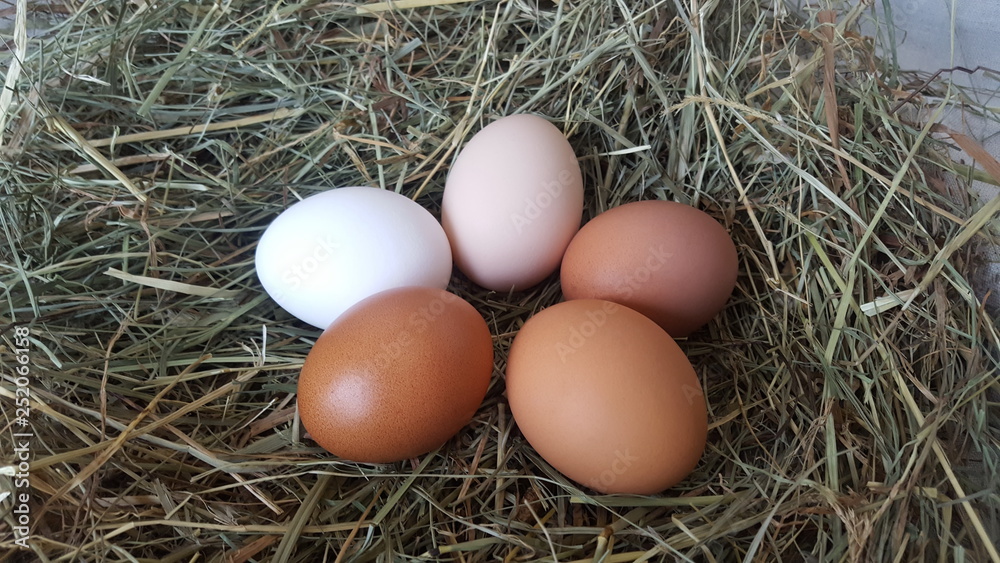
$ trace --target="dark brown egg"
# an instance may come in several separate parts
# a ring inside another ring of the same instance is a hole
[[[393,462],[418,456],[441,446],[471,420],[483,400],[491,378],[494,350],[488,326],[474,307],[456,295],[439,289],[410,287],[386,291],[367,298],[349,309],[320,336],[304,362],[298,385],[298,405],[300,418],[313,441],[337,456],[359,462]]]
[[[563,258],[560,275],[563,292],[567,299],[606,299],[632,308],[653,320],[674,337],[686,336],[704,325],[723,309],[735,286],[738,270],[738,258],[735,246],[726,229],[708,214],[685,204],[663,201],[642,201],[622,205],[600,214],[584,225],[571,242]]]

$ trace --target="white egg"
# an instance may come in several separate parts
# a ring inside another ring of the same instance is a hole
[[[255,264],[257,274],[265,290],[282,308],[306,323],[325,329],[348,308],[365,298],[388,289],[409,286],[445,288],[449,282],[452,266],[450,246],[442,227],[429,212],[411,199],[391,191],[368,187],[346,187],[316,194],[294,204],[277,216],[261,237],[256,251]]]

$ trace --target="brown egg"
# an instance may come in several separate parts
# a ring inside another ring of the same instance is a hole
[[[680,203],[663,201],[642,201],[622,205],[600,214],[584,225],[571,242],[563,258],[560,276],[563,293],[567,299],[593,298],[610,300],[637,310],[653,320],[674,337],[686,336],[703,326],[723,309],[735,286],[738,270],[737,251],[726,229],[709,215],[695,208]]]
[[[631,309],[607,301],[586,299],[564,302],[545,309],[529,319],[515,337],[509,353],[506,375],[507,393],[512,414],[525,438],[545,460],[566,476],[597,491],[607,493],[655,494],[678,483],[694,469],[704,451],[707,433],[707,409],[701,385],[689,361],[671,337],[649,319]]]
[[[301,420],[313,440],[333,454],[352,461],[380,463],[398,461],[418,456],[441,446],[471,420],[483,400],[491,378],[493,362],[492,338],[486,323],[474,307],[456,295],[439,289],[411,287],[384,291],[361,301],[346,311],[321,335],[305,360],[298,383],[298,407]]]

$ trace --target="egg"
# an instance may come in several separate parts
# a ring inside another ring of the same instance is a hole
[[[560,276],[563,294],[568,299],[592,298],[610,300],[636,310],[655,321],[673,337],[687,336],[707,323],[724,308],[735,287],[738,271],[737,250],[726,229],[709,215],[691,206],[669,201],[641,201],[618,206],[598,215],[581,228],[568,247],[561,265]]]
[[[298,412],[305,430],[321,447],[340,457],[359,462],[383,463],[409,459],[440,447],[472,419],[489,388],[493,364],[493,344],[486,322],[471,304],[449,292],[434,288],[409,287],[389,290],[366,298],[345,312],[320,336],[306,358],[299,377],[297,390]]]
[[[367,297],[391,288],[408,286],[447,287],[453,267],[450,246],[441,225],[427,210],[408,198],[395,192],[369,187],[344,187],[312,195],[292,205],[277,216],[264,232],[256,248],[255,269],[264,289],[279,305],[295,317],[318,328],[325,329],[347,309]]]
[[[695,468],[704,450],[707,433],[707,408],[702,389],[693,367],[673,339],[652,321],[632,309],[604,300],[583,299],[559,303],[543,310],[528,319],[512,341],[506,368],[506,386],[511,413],[526,440],[554,468],[575,481],[601,493],[653,494],[679,483]]]
[[[502,118],[490,124],[473,136],[457,157],[447,177],[442,204],[442,223],[449,239],[456,266],[474,282],[489,289],[503,292],[525,289],[538,283],[557,270],[565,249],[581,225],[583,204],[582,176],[574,151],[560,130],[540,116],[521,114]]]

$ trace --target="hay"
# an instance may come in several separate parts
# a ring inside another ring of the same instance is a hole
[[[927,77],[902,75],[873,56],[873,41],[855,32],[867,5],[841,4],[834,31],[761,2],[441,1],[364,13],[348,2],[70,2],[30,7],[20,0],[6,12],[53,24],[50,30],[8,35],[0,198],[4,341],[2,455],[15,467],[18,342],[14,325],[30,330],[30,488],[12,489],[30,494],[31,552],[14,550],[15,498],[0,502],[0,561],[388,561],[433,558],[456,561],[897,561],[996,560],[1000,534],[1000,434],[996,329],[968,282],[991,232],[998,199],[981,207],[965,186],[974,175],[1000,181],[1000,174],[951,161],[942,146],[960,140],[931,130],[938,108],[969,100],[939,79],[894,111]],[[711,426],[708,450],[696,471],[681,486],[656,497],[594,496],[554,472],[520,437],[504,403],[502,374],[509,341],[530,313],[560,300],[557,279],[514,296],[486,293],[456,275],[451,288],[475,304],[490,322],[498,350],[495,380],[474,422],[443,448],[411,462],[376,467],[335,460],[304,438],[295,414],[295,375],[318,332],[284,314],[263,292],[253,272],[254,244],[267,224],[292,201],[335,186],[369,184],[400,191],[437,213],[447,168],[465,140],[486,122],[518,111],[547,115],[569,135],[586,177],[588,216],[637,198],[670,198],[704,208],[730,228],[741,255],[741,277],[730,306],[707,328],[682,343],[707,388]],[[18,486],[13,470],[0,471],[0,492]]]

